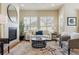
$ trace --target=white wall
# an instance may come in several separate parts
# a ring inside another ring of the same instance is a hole
[[[65,5],[63,5],[60,9],[59,12],[58,16],[59,14],[59,19],[58,17],[59,21],[59,33],[63,32],[65,28],[65,24],[64,26],[65,23],[64,21],[65,21],[64,17],[65,19],[64,15],[65,17],[65,11],[63,6]]]
[[[77,32],[77,26],[67,26],[67,20],[66,22],[67,18],[68,17],[77,17],[76,11],[77,13],[76,9],[77,11],[77,8],[79,8],[78,6],[79,4],[65,4],[64,8],[65,6],[65,23],[66,21],[65,26],[65,31],[72,32]]]
[[[77,32],[77,29],[79,29],[77,27],[78,26],[78,23],[77,23],[77,26],[67,26],[67,17],[77,17],[77,11],[79,9],[79,4],[69,3],[69,4],[64,4],[64,6],[59,10],[59,20],[60,20],[60,15],[62,14],[65,17],[63,18],[64,22],[62,21],[62,18],[61,21],[59,21],[60,23],[63,22],[63,25],[65,25],[63,27],[65,32],[66,31],[66,32]],[[60,31],[62,28],[61,28],[61,25],[59,26],[60,27]],[[63,11],[64,11],[64,14],[63,14]],[[64,28],[65,27],[65,28]]]
[[[1,3],[0,5],[0,14],[1,12]]]
[[[1,16],[2,14],[5,18],[3,19],[5,20],[4,24],[1,24],[2,28],[2,33],[1,37],[6,38],[8,38],[8,28],[7,24],[8,26],[7,21],[7,4],[1,4]]]
[[[17,5],[13,5],[16,7],[18,15],[17,19],[17,23],[13,24],[13,23],[8,22],[9,19],[7,15],[7,8],[8,4],[2,3],[1,6],[1,15],[3,15],[7,18],[5,18],[6,22],[3,24],[1,24],[1,37],[4,38],[8,38],[8,27],[10,26],[17,27],[17,39],[19,39],[19,6]]]

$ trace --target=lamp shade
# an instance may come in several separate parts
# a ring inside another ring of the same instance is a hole
[[[7,22],[6,17],[5,15],[0,15],[0,24],[5,24]]]

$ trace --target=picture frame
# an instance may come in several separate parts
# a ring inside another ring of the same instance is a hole
[[[67,26],[77,26],[77,17],[67,17]]]

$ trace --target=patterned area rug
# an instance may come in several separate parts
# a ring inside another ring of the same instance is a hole
[[[39,50],[43,53],[41,54],[47,54],[45,53],[49,52],[54,55],[55,55],[56,48],[55,50],[55,48],[47,47],[45,48],[43,48]]]
[[[68,51],[60,48],[58,43],[53,41],[48,41],[46,47],[47,48],[41,48],[43,49],[39,48],[34,48],[32,47],[30,42],[24,41],[22,41],[22,42],[15,46],[14,48],[10,49],[10,53],[5,53],[5,55],[67,55],[68,53],[66,52]],[[72,55],[77,55],[75,53],[71,52]]]

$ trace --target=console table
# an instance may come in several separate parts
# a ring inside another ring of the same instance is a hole
[[[7,38],[0,38],[0,46],[1,50],[0,48],[1,52],[1,56],[2,55],[4,54],[4,44],[9,44],[9,39]],[[8,47],[8,54],[9,52],[9,45]]]

